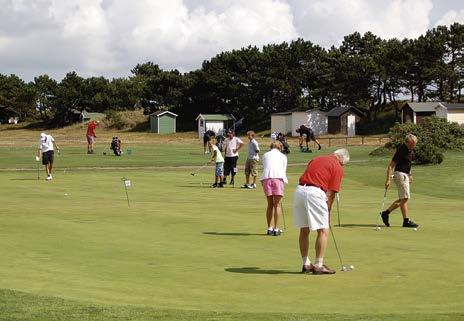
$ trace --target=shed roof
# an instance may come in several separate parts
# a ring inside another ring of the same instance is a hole
[[[235,122],[236,118],[231,114],[199,114],[197,118],[195,119],[198,120],[199,118],[203,118],[204,120],[215,121],[221,121],[234,120]]]
[[[327,114],[328,113],[317,108],[313,108],[315,109],[309,109],[305,110],[299,109],[293,109],[288,111],[276,113],[270,114],[273,115],[279,115],[281,116],[290,115],[295,112],[299,112],[310,113],[317,112],[325,114]]]
[[[443,103],[441,104],[447,108],[447,109],[452,110],[463,110],[464,112],[464,103]]]
[[[408,106],[415,112],[432,112],[436,111],[437,108],[442,108],[444,107],[443,103],[437,102],[420,102],[414,103],[410,102],[412,103],[408,103],[402,107]]]
[[[339,117],[342,115],[347,112],[352,111],[359,115],[360,116],[364,116],[364,113],[357,108],[356,107],[352,107],[338,106],[340,107],[336,107],[330,110],[327,114],[328,117]]]
[[[167,113],[170,114],[175,117],[178,117],[178,115],[169,111],[159,111],[155,112],[149,115],[151,116],[155,116],[160,117],[165,114]]]

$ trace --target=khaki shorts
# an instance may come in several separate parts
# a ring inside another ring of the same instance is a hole
[[[257,167],[258,161],[251,159],[247,159],[245,166],[245,175],[250,175],[254,177],[257,176]]]
[[[397,187],[398,191],[398,195],[399,199],[409,199],[410,197],[410,192],[409,175],[405,173],[401,172],[395,171],[393,177],[393,179]]]

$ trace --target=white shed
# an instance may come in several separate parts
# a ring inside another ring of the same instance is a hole
[[[198,134],[201,139],[207,130],[213,130],[216,134],[220,130],[235,129],[235,124],[236,118],[231,114],[199,114],[196,120],[198,123]]]
[[[441,118],[447,119],[447,121],[451,122],[455,122],[459,124],[464,124],[464,103],[455,103],[433,102],[421,102],[417,103],[408,103],[403,106],[402,111],[402,123],[410,122],[417,123],[421,123],[425,117],[435,116]]]
[[[301,125],[305,125],[313,130],[316,136],[321,135],[327,134],[328,128],[328,122],[327,113],[322,111],[318,109],[313,109],[305,111],[290,111],[272,114],[271,117],[271,132],[281,132],[285,134],[289,134],[292,136],[296,136],[300,135],[295,130],[301,126]]]

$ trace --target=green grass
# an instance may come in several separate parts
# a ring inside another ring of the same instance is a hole
[[[292,196],[295,184],[305,165],[290,166],[284,206],[287,230],[283,237],[265,237],[265,200],[260,188],[254,191],[237,189],[213,190],[207,187],[213,175],[212,167],[194,177],[189,174],[192,169],[171,166],[199,166],[207,159],[198,146],[133,145],[133,153],[119,158],[98,154],[89,156],[80,153],[82,147],[66,147],[56,161],[55,179],[51,182],[36,179],[34,149],[0,148],[0,245],[0,320],[346,320],[459,320],[464,318],[464,259],[458,246],[464,242],[463,200],[464,176],[461,170],[464,160],[462,153],[449,153],[441,166],[414,167],[415,179],[410,207],[411,218],[422,225],[417,232],[400,228],[400,214],[392,215],[392,228],[374,232],[383,192],[383,184],[388,157],[368,157],[369,148],[351,148],[353,162],[347,167],[340,200],[341,227],[334,228],[343,259],[357,268],[352,272],[320,277],[300,274],[301,261],[297,245],[298,232],[292,225]],[[331,239],[325,260],[330,267],[340,266]],[[132,206],[128,208],[121,179],[125,175],[134,182],[129,194]],[[289,155],[290,164],[303,164],[314,154],[294,153]],[[390,190],[387,202],[394,200],[396,190]],[[243,172],[238,175],[238,183],[243,183]],[[6,168],[24,168],[29,170],[15,171]]]

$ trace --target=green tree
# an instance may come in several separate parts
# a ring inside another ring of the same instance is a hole
[[[58,83],[47,75],[42,75],[34,78],[33,87],[35,88],[37,103],[37,108],[41,116],[42,120],[48,120],[50,116],[50,112],[52,112],[53,100],[56,99]]]

